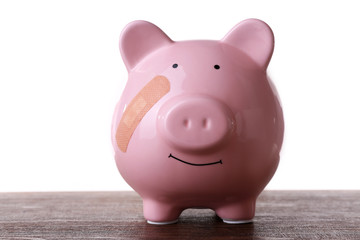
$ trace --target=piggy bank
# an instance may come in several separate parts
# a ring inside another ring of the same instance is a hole
[[[144,218],[151,224],[166,224],[175,223],[183,210],[189,208],[210,208],[226,223],[246,223],[253,220],[256,200],[277,169],[284,130],[283,114],[276,89],[267,75],[267,68],[273,52],[274,40],[272,31],[266,23],[256,19],[249,19],[239,23],[220,40],[173,41],[160,28],[146,21],[135,21],[128,24],[122,32],[119,44],[122,57],[128,72],[128,79],[121,98],[116,107],[112,125],[112,139],[117,167],[124,180],[142,197]]]

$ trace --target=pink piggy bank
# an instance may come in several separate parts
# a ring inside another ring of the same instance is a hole
[[[266,72],[274,47],[274,39],[272,31],[266,23],[255,19],[249,19],[239,23],[220,41],[206,40],[184,41],[174,42],[158,27],[146,21],[134,21],[127,25],[120,36],[120,51],[129,74],[128,81],[114,114],[112,128],[112,140],[118,169],[125,180],[143,199],[144,216],[149,224],[166,224],[175,223],[183,210],[189,208],[211,208],[225,223],[246,223],[253,220],[256,200],[277,169],[284,130],[283,113],[276,90]]]

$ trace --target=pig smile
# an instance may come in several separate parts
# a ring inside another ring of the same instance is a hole
[[[222,164],[222,160],[216,161],[218,162],[213,162],[201,164],[198,164],[187,162],[178,158],[174,156],[170,153],[168,157],[169,158],[174,158],[176,160],[189,165],[196,166],[205,166],[209,165]]]

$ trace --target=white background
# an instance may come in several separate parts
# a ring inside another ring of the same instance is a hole
[[[0,1],[0,191],[68,191],[91,190],[126,190],[130,189],[122,179],[115,166],[110,138],[110,126],[114,107],[119,98],[127,78],[127,74],[118,50],[119,33],[128,22],[138,19],[150,20],[161,28],[174,40],[202,39],[220,39],[238,22],[249,17],[263,19],[273,28],[276,41],[275,51],[269,67],[269,73],[277,87],[280,94],[285,114],[286,132],[280,165],[267,189],[360,189],[360,19],[359,8],[355,1],[210,1],[138,1]]]

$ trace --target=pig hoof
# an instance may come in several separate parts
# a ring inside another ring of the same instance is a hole
[[[231,220],[223,219],[223,222],[229,224],[245,224],[250,223],[254,220],[251,219],[247,220]]]
[[[178,219],[171,221],[160,222],[147,220],[148,225],[149,224],[156,225],[165,225],[174,224],[178,222]]]

